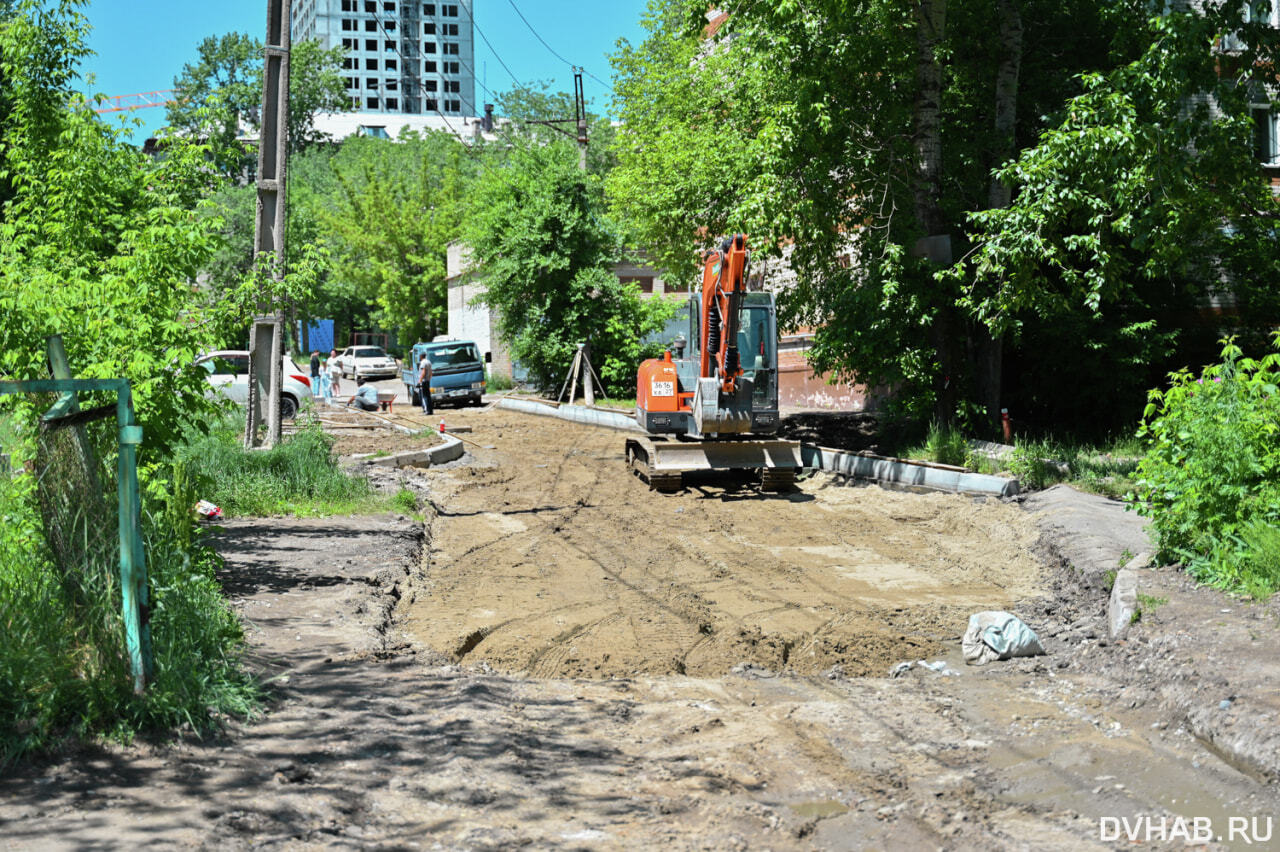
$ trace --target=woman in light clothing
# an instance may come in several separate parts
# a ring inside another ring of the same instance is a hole
[[[342,372],[341,365],[338,359],[336,350],[331,350],[329,357],[326,363],[326,369],[330,378],[332,394],[336,396],[341,393],[340,383]]]

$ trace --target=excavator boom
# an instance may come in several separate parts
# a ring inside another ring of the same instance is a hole
[[[689,297],[689,339],[678,338],[662,358],[644,361],[638,370],[636,420],[651,437],[628,439],[626,451],[629,464],[657,490],[679,490],[686,471],[759,469],[764,487],[778,489],[789,487],[800,464],[798,443],[769,438],[779,426],[776,311],[771,293],[747,291],[749,259],[746,237],[738,233],[704,255],[700,290]],[[692,351],[685,356],[686,341]]]

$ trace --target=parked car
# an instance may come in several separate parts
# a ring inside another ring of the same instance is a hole
[[[197,360],[196,364],[208,371],[211,391],[241,405],[248,404],[248,380],[249,352],[241,350],[223,350],[206,354]],[[281,419],[294,419],[303,401],[311,397],[312,393],[309,377],[285,354],[282,361],[282,384],[280,402]]]
[[[488,352],[483,362],[473,341],[452,339],[438,340],[428,343],[417,343],[412,347],[409,360],[402,371],[402,378],[408,395],[414,405],[422,405],[417,383],[417,366],[424,353],[432,366],[431,392],[433,403],[452,402],[480,405],[486,384],[484,362],[491,360]]]
[[[380,378],[395,377],[397,370],[397,364],[382,347],[365,345],[346,347],[337,357],[344,377],[355,378]]]

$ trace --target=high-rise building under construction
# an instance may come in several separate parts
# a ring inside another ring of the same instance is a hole
[[[401,0],[295,0],[293,7],[292,37],[295,41],[314,39],[327,49],[340,47],[344,50],[343,73],[353,108],[360,112],[458,116],[475,115],[474,90],[474,36],[471,0],[446,3],[405,2]]]

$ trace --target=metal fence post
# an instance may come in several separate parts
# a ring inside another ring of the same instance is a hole
[[[135,693],[142,694],[153,673],[148,585],[141,525],[141,512],[136,451],[142,440],[142,428],[135,424],[129,380],[121,379],[117,399],[117,417],[119,430],[118,465],[119,520],[120,530],[120,578],[122,593],[122,606]]]

